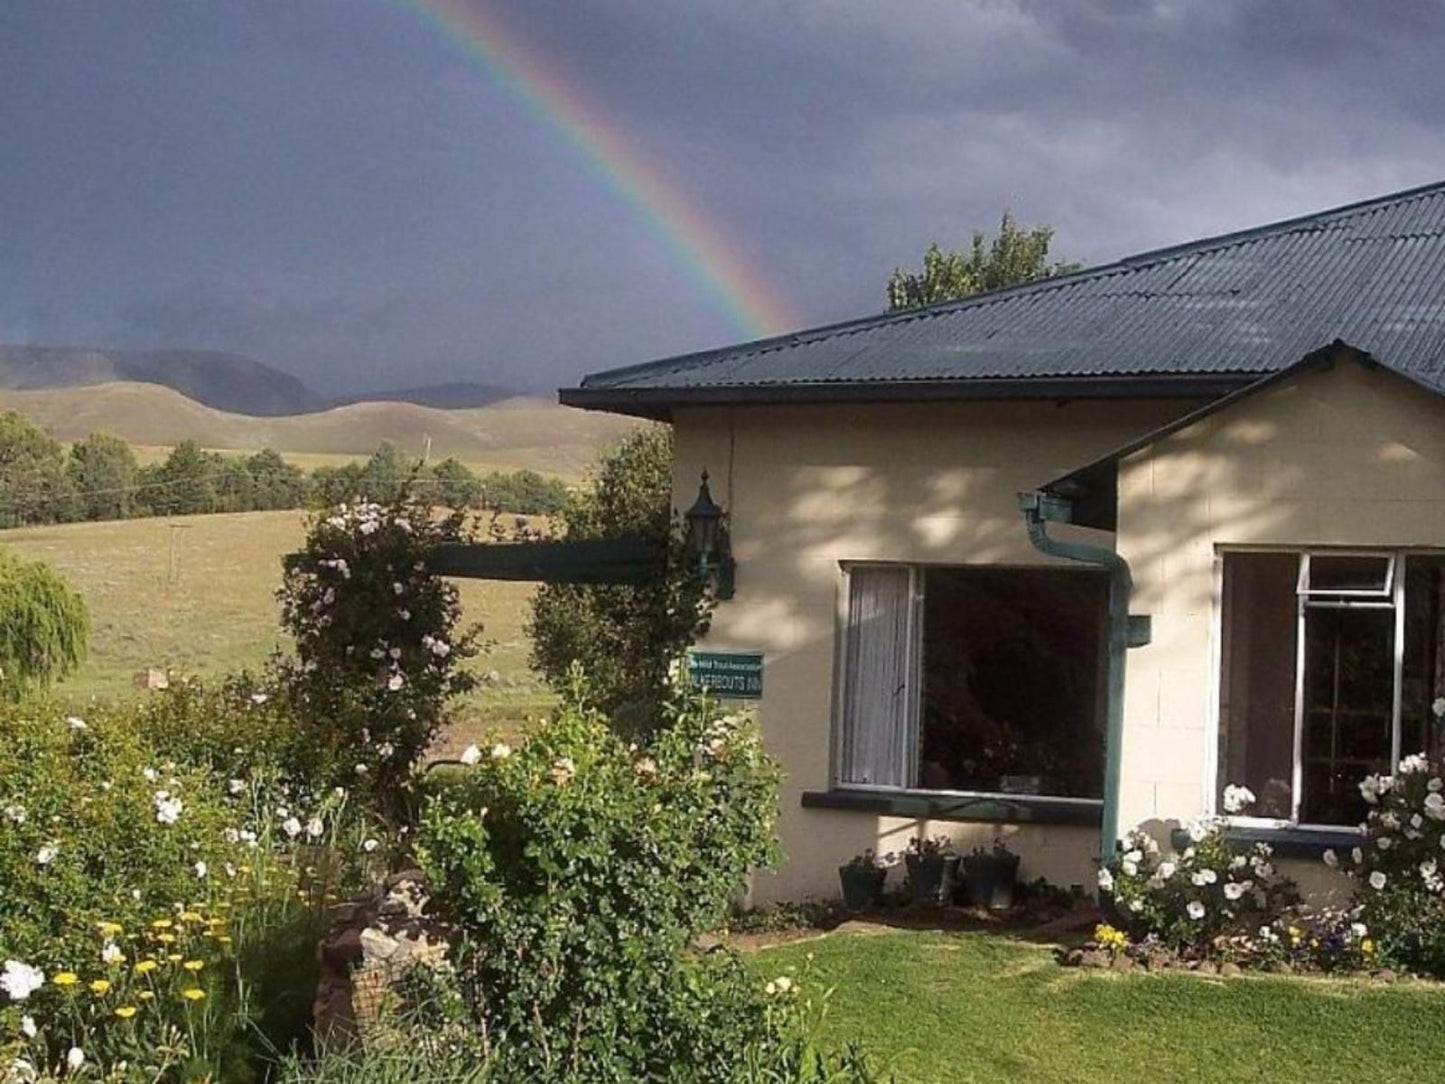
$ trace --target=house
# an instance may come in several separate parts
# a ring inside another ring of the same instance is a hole
[[[835,894],[838,864],[866,847],[901,849],[911,835],[947,833],[964,849],[1001,837],[1023,857],[1023,876],[1092,886],[1099,851],[1135,825],[1161,836],[1219,808],[1226,784],[1248,785],[1258,802],[1230,825],[1232,838],[1270,841],[1306,887],[1328,888],[1321,849],[1353,842],[1363,813],[1357,780],[1419,749],[1441,750],[1445,660],[1445,182],[958,301],[596,374],[560,394],[572,406],[668,420],[676,430],[675,503],[691,505],[704,469],[729,529],[737,593],[717,608],[705,649],[762,653],[761,727],[787,772],[781,819],[786,864],[755,886],[759,899]]]

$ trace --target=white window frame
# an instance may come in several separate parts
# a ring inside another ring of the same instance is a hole
[[[846,722],[847,674],[846,670],[849,606],[852,591],[851,574],[854,570],[907,568],[909,575],[909,620],[908,645],[911,675],[910,708],[915,734],[911,752],[914,760],[910,776],[917,779],[920,768],[921,744],[919,733],[921,728],[923,581],[928,568],[967,569],[967,565],[943,563],[929,564],[875,560],[840,561],[841,581],[836,612],[835,656],[831,734],[831,789],[849,792],[1017,802],[1035,801],[1101,808],[1104,799],[1043,794],[1036,795],[997,791],[937,789],[914,786],[896,786],[851,782],[844,780],[843,733]],[[1054,566],[1030,565],[988,565],[988,569],[994,571],[1020,570],[1033,571]]]
[[[1401,752],[1406,570],[1409,557],[1436,555],[1439,551],[1423,549],[1381,548],[1374,549],[1284,546],[1217,546],[1215,556],[1211,646],[1212,678],[1209,711],[1206,795],[1206,810],[1230,824],[1242,827],[1361,833],[1359,826],[1303,822],[1298,818],[1303,796],[1304,685],[1306,658],[1306,618],[1309,607],[1394,609],[1391,766],[1399,763]],[[1290,818],[1277,818],[1242,815],[1222,815],[1218,807],[1221,782],[1219,777],[1221,694],[1225,666],[1223,610],[1224,566],[1227,555],[1251,553],[1294,554],[1301,559],[1296,585],[1297,622]],[[1312,591],[1308,580],[1310,560],[1314,556],[1388,558],[1387,581],[1383,589]]]

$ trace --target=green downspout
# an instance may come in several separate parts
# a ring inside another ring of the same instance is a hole
[[[1132,630],[1129,609],[1132,590],[1132,575],[1127,561],[1114,550],[1088,544],[1062,541],[1049,536],[1046,529],[1047,522],[1071,523],[1072,507],[1068,500],[1040,492],[1019,493],[1019,506],[1025,517],[1029,539],[1036,549],[1045,554],[1099,566],[1108,572],[1110,580],[1109,607],[1108,678],[1106,705],[1105,765],[1100,847],[1100,861],[1107,861],[1116,849],[1119,839],[1119,797],[1122,750],[1122,731],[1126,652],[1129,647],[1148,643],[1147,627]]]

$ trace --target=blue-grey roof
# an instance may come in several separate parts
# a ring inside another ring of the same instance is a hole
[[[1295,219],[1133,256],[1105,266],[950,302],[589,375],[578,388],[562,390],[563,402],[654,415],[677,403],[808,399],[907,395],[910,388],[930,396],[969,395],[991,387],[1004,394],[1112,387],[1110,394],[1130,394],[1129,387],[1161,393],[1183,377],[1218,394],[1285,366],[1339,338],[1426,384],[1445,389],[1445,181]]]

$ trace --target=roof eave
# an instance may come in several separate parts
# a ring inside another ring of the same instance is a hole
[[[559,401],[565,406],[668,421],[675,408],[701,406],[769,406],[803,404],[947,401],[1199,398],[1214,398],[1229,394],[1260,379],[1260,373],[1159,373],[1153,374],[939,380],[913,380],[684,387],[576,387],[559,389]]]

